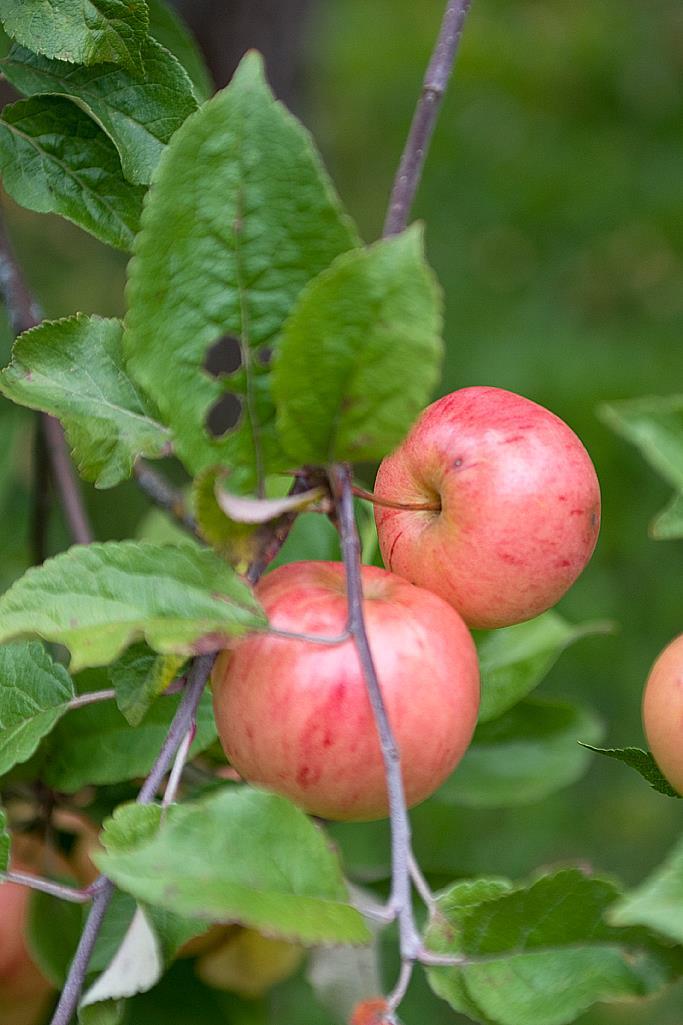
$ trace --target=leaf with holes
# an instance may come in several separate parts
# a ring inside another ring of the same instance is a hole
[[[201,103],[210,97],[214,90],[212,80],[200,49],[194,38],[176,11],[162,0],[147,0],[149,11],[149,34],[172,53],[184,68],[192,82],[196,98]]]
[[[456,884],[438,896],[438,913],[427,930],[426,941],[430,949],[466,958],[465,965],[428,970],[430,984],[454,1009],[485,1025],[566,1025],[597,1001],[643,997],[656,992],[683,973],[683,954],[644,928],[617,929],[605,924],[604,915],[617,904],[621,894],[614,882],[585,875],[577,869],[565,869],[514,887],[502,880],[476,880]]]
[[[208,921],[237,921],[276,936],[312,944],[320,942],[366,942],[370,936],[360,913],[350,906],[338,860],[320,829],[302,812],[284,798],[246,787],[227,787],[203,800],[170,807],[156,835],[135,836],[138,809],[121,808],[114,818],[115,836],[111,838],[109,825],[102,837],[107,852],[94,856],[98,866],[124,890],[139,899],[181,914],[200,917]],[[127,841],[127,828],[135,834]]]
[[[159,654],[190,655],[223,648],[232,638],[267,625],[266,617],[249,586],[212,552],[194,544],[168,545],[126,541],[77,546],[27,572],[0,599],[0,642],[23,636],[36,635],[64,645],[72,652],[72,671],[112,663],[129,644],[142,638]]]
[[[427,400],[437,381],[442,352],[440,291],[424,259],[421,228],[415,227],[366,249],[342,255],[305,289],[285,327],[275,360],[273,382],[279,433],[287,453],[297,465],[308,463],[318,465],[341,460],[379,460],[400,441]]]
[[[137,456],[160,457],[170,449],[170,435],[149,410],[149,404],[129,378],[124,368],[121,347],[122,324],[117,320],[77,315],[59,321],[47,322],[24,334],[15,342],[11,363],[0,375],[0,390],[14,401],[56,416],[63,422],[80,474],[101,488],[110,487],[129,477]]]
[[[469,807],[504,807],[533,802],[575,782],[588,768],[590,759],[579,740],[599,740],[603,732],[601,724],[592,711],[582,707],[546,699],[528,698],[495,720],[478,725],[471,744],[457,769],[439,791],[441,800]]]
[[[66,98],[46,96],[23,100],[5,107],[0,118],[0,175],[7,191],[20,204],[36,212],[58,214],[72,221],[105,243],[124,250],[129,249],[138,228],[144,189],[125,181],[116,148],[108,137],[87,114]]]
[[[205,104],[180,127],[164,154],[145,211],[129,273],[125,345],[130,371],[159,407],[164,421],[173,430],[177,453],[193,474],[220,463],[232,467],[231,487],[236,490],[253,489],[269,470],[285,468],[287,461],[277,437],[270,386],[269,352],[304,285],[358,240],[336,197],[307,132],[273,97],[265,81],[260,57],[252,53],[243,60],[230,86]],[[229,377],[214,378],[203,368],[210,347],[224,336],[240,339],[243,365]],[[208,414],[226,392],[238,396],[242,418],[225,437],[211,437],[206,425]]]
[[[24,95],[51,94],[62,95],[72,99],[99,124],[117,148],[125,177],[136,185],[148,183],[166,145],[175,131],[197,107],[189,77],[174,56],[153,39],[149,38],[143,43],[142,56],[145,74],[141,77],[118,65],[109,64],[86,67],[47,58],[15,45],[0,65],[7,79]]]
[[[18,764],[27,761],[36,751],[41,741],[54,727],[67,710],[70,701],[75,695],[73,683],[64,667],[53,661],[41,645],[34,642],[12,644],[0,646],[0,777]]]
[[[141,70],[140,47],[147,34],[149,19],[145,0],[57,0],[20,0],[0,0],[0,17],[7,33],[27,48],[49,57],[85,65],[107,62],[122,64],[135,72]]]

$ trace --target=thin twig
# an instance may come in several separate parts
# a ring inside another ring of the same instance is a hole
[[[176,755],[172,770],[169,776],[162,802],[163,807],[166,808],[175,801],[189,753],[196,734],[196,719],[195,717],[190,728],[183,739]]]
[[[277,628],[270,625],[263,632],[281,638],[304,641],[308,643],[324,645],[325,646],[337,646],[347,641],[351,636],[349,630],[344,630],[341,634],[334,636],[329,636],[319,635],[289,631]]]
[[[176,489],[171,486],[167,480],[144,460],[140,458],[134,464],[134,477],[139,487],[154,504],[168,513],[176,523],[197,539],[201,539],[198,534],[197,523],[188,511],[182,494]]]
[[[74,710],[85,706],[103,701],[112,700],[116,698],[116,692],[114,688],[105,690],[89,692],[84,693],[72,699],[68,704],[68,710]]]
[[[453,67],[466,15],[471,5],[471,0],[448,0],[436,45],[426,72],[420,97],[413,118],[408,137],[394,182],[383,232],[384,237],[399,233],[405,228],[419,183],[429,145],[437,119],[439,110]]]
[[[59,421],[46,414],[39,414],[40,429],[43,433],[53,481],[58,494],[71,535],[76,543],[89,544],[94,538],[83,502],[77,477],[74,471],[64,433]],[[15,257],[3,224],[0,221],[0,293],[5,303],[13,332],[17,335],[38,325],[41,319],[41,312],[30,293]],[[36,481],[36,488],[43,489],[43,481]]]
[[[47,534],[51,503],[49,484],[49,465],[44,435],[37,417],[33,449],[34,484],[32,500],[31,523],[31,560],[33,565],[41,565],[47,557]]]
[[[398,749],[388,717],[369,644],[364,620],[360,544],[354,515],[352,475],[349,466],[338,464],[330,469],[330,479],[336,503],[343,560],[345,565],[348,609],[348,626],[354,640],[365,679],[379,737],[385,769],[390,812],[392,859],[392,877],[391,904],[398,920],[401,955],[404,962],[414,962],[421,948],[421,940],[413,917],[410,872],[411,836]]]
[[[428,910],[430,917],[433,916],[437,908],[436,900],[413,853],[411,851],[409,863],[410,874],[415,888]]]
[[[72,538],[78,544],[87,545],[95,539],[84,504],[78,479],[74,469],[62,426],[58,420],[46,414],[41,414],[40,423],[45,439],[53,482]]]
[[[215,659],[215,654],[196,657],[188,674],[186,689],[159,755],[137,798],[139,804],[150,804],[155,799],[158,789],[172,763],[178,748],[190,728]],[[74,1015],[79,1001],[91,956],[107,910],[115,890],[114,884],[103,875],[92,885],[99,887],[97,891],[56,1010],[50,1025],[68,1025]]]
[[[61,884],[27,873],[11,870],[0,875],[1,881],[22,885],[72,903],[86,903],[90,901],[92,895],[86,890],[81,890]]]

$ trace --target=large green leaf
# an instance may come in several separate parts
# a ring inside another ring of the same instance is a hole
[[[277,425],[286,451],[296,464],[322,464],[338,460],[379,460],[401,440],[428,399],[437,381],[442,356],[440,291],[424,257],[421,228],[415,228],[365,249],[344,254],[305,289],[285,326],[277,351],[273,374],[273,391],[277,406]]]
[[[339,864],[321,831],[299,809],[281,797],[245,787],[227,788],[198,802],[171,807],[155,836],[150,837],[147,826],[141,836],[137,824],[139,808],[121,808],[113,822],[114,832],[106,828],[103,837],[107,853],[95,856],[99,867],[123,889],[137,898],[179,913],[216,921],[239,921],[272,934],[307,942],[364,942],[370,937],[361,915],[349,904]]]
[[[590,762],[590,754],[577,742],[581,740],[598,741],[602,734],[601,724],[590,710],[564,703],[529,697],[494,721],[480,725],[462,761],[439,793],[443,800],[474,807],[503,807],[536,801],[574,782],[584,774]]]
[[[265,616],[249,587],[210,551],[190,542],[177,546],[127,541],[75,547],[24,574],[0,599],[0,642],[22,636],[36,635],[65,645],[72,653],[72,670],[110,664],[131,642],[143,638],[159,654],[191,655],[223,647],[235,636],[266,626]]]
[[[92,64],[110,62],[126,65],[132,70],[140,70],[140,48],[147,32],[149,19],[145,0],[42,0],[0,0],[0,17],[8,34],[29,49],[49,57],[80,64]]]
[[[125,177],[136,185],[148,183],[166,144],[176,130],[197,107],[189,77],[174,56],[153,39],[148,38],[143,45],[142,56],[144,67],[143,76],[133,74],[124,67],[110,64],[85,67],[43,57],[20,46],[14,46],[0,66],[6,77],[25,95],[60,94],[75,100],[105,131],[117,148]]]
[[[46,96],[20,101],[4,108],[0,120],[0,175],[6,189],[18,203],[37,212],[58,214],[72,221],[104,242],[118,248],[129,250],[138,227],[144,189],[124,180],[118,154],[111,140],[85,112],[66,98]]]
[[[669,396],[653,396],[614,402],[601,406],[600,411],[603,420],[619,434],[635,445],[650,465],[676,488],[677,493],[669,504],[650,524],[650,533],[657,540],[665,540],[683,537],[683,393]]]
[[[123,365],[121,345],[122,325],[118,320],[78,315],[58,321],[46,322],[19,337],[14,347],[11,364],[0,374],[0,390],[14,401],[56,416],[63,422],[81,476],[103,488],[112,486],[130,476],[133,464],[138,456],[159,457],[170,449],[170,434],[149,412],[148,404],[128,376]]]
[[[52,734],[42,775],[46,783],[61,791],[71,793],[89,785],[107,785],[135,779],[147,775],[159,753],[180,700],[180,695],[166,698],[156,703],[139,726],[131,727],[113,701],[100,702],[71,711]],[[215,740],[216,731],[210,694],[205,692],[197,712],[197,734],[191,750],[193,756],[204,750]],[[107,686],[106,675],[100,670],[96,676],[102,688]]]
[[[626,894],[610,911],[608,918],[611,923],[618,926],[646,926],[655,930],[678,944],[683,944],[683,840],[680,840],[662,865],[655,869],[648,879],[633,891]]]
[[[253,54],[244,59],[230,86],[207,103],[179,129],[165,152],[148,201],[129,274],[125,345],[130,371],[160,408],[164,420],[173,430],[178,454],[192,472],[223,463],[233,467],[230,488],[253,487],[269,469],[282,469],[286,461],[277,437],[270,388],[269,350],[305,283],[357,242],[305,129],[274,99],[264,79],[260,58]],[[243,365],[228,378],[216,379],[203,369],[208,349],[225,335],[239,339]],[[208,412],[226,391],[236,394],[243,407],[239,424],[223,438],[211,438],[205,424]]]
[[[149,31],[152,36],[176,57],[185,69],[193,84],[197,101],[202,102],[210,97],[214,90],[213,82],[199,47],[192,35],[179,16],[164,0],[147,0],[149,11]]]
[[[73,684],[64,667],[54,662],[40,644],[33,642],[0,645],[0,776],[9,771],[14,765],[24,762],[33,755],[43,737],[47,735],[66,711],[70,701],[75,695]]]
[[[466,1012],[474,1021],[499,1025],[565,1025],[597,1001],[651,995],[683,972],[682,952],[660,942],[647,929],[617,929],[605,924],[604,914],[621,896],[614,883],[570,869],[543,876],[528,884],[510,888],[498,880],[481,880],[457,884],[438,897],[439,913],[428,930],[427,942],[433,949],[465,957],[463,966],[429,970],[429,979],[433,989],[456,1009]]]
[[[596,621],[578,625],[569,624],[553,609],[525,623],[480,634],[477,640],[482,690],[479,723],[486,722],[502,714],[537,687],[567,647],[586,636],[607,632],[612,628],[611,623]]]

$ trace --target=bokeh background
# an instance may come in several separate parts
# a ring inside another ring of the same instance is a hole
[[[447,356],[441,391],[486,383],[517,391],[551,408],[578,432],[594,458],[604,493],[604,527],[594,560],[559,608],[572,621],[614,619],[615,633],[586,639],[564,654],[541,688],[548,695],[575,697],[599,710],[609,745],[643,744],[638,705],[648,668],[660,649],[683,628],[683,544],[650,541],[647,524],[668,498],[668,487],[596,415],[603,400],[683,391],[683,4],[676,0],[474,0],[455,74],[444,106],[414,213],[426,221],[428,254],[445,289]],[[387,196],[443,7],[441,0],[341,0],[217,3],[194,1],[183,6],[206,48],[218,83],[226,81],[237,57],[250,44],[265,50],[276,88],[313,130],[343,198],[369,241],[380,233]],[[520,879],[540,866],[578,859],[634,885],[659,863],[681,829],[683,810],[617,763],[596,758],[584,781],[535,805],[504,811],[461,811],[432,800],[412,814],[418,855],[434,884],[460,875],[500,873]],[[23,212],[5,200],[6,216],[29,280],[49,317],[80,310],[108,315],[122,313],[125,260],[62,221]],[[29,415],[0,408],[0,587],[5,588],[28,564],[31,522],[28,488],[32,450]],[[582,1025],[682,1025],[683,985],[652,1002],[597,1007],[579,1019]],[[112,492],[86,494],[100,538],[134,536],[146,514],[145,502],[131,485]],[[166,1011],[158,1000],[140,1000],[130,1022],[189,1021],[203,999],[182,965],[166,984]],[[383,825],[345,828],[339,835],[353,862],[379,878],[387,861]],[[320,1025],[329,1021],[301,979],[272,994],[273,1021]],[[402,1012],[408,1025],[463,1022],[417,980]],[[225,1022],[260,1022],[228,1001],[216,1014]],[[53,518],[51,545],[64,546],[63,527]]]

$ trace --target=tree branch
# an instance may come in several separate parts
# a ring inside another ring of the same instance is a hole
[[[92,896],[88,890],[81,890],[45,879],[31,874],[18,871],[11,870],[1,874],[2,881],[18,884],[51,895],[68,902],[77,903],[88,903]]]
[[[171,486],[168,481],[144,460],[140,458],[134,463],[134,477],[139,487],[154,504],[168,513],[176,523],[197,539],[202,540],[198,533],[196,522],[187,510],[185,502],[181,493]]]
[[[43,434],[52,477],[71,535],[76,543],[89,544],[94,538],[83,502],[77,477],[74,471],[64,433],[60,423],[49,415],[41,413],[39,417],[39,428]],[[16,336],[38,325],[41,319],[41,312],[31,295],[13,252],[3,223],[0,222],[0,293],[5,303],[13,332]],[[39,493],[43,486],[42,481],[36,480],[36,488]]]
[[[188,674],[185,692],[158,757],[137,798],[139,804],[149,804],[153,802],[159,787],[172,764],[177,751],[192,725],[203,692],[216,656],[215,654],[196,657]],[[100,876],[94,885],[95,895],[91,909],[58,1004],[50,1025],[68,1025],[74,1015],[79,1001],[91,956],[105,916],[115,890],[114,884],[105,876]]]
[[[356,647],[365,679],[378,733],[385,768],[390,809],[392,860],[391,904],[398,920],[401,955],[403,962],[411,963],[418,957],[421,947],[421,940],[413,917],[410,868],[411,858],[411,835],[398,749],[388,717],[369,644],[364,620],[360,546],[354,515],[352,474],[349,466],[338,464],[330,469],[330,481],[335,497],[343,560],[345,565],[348,609],[348,626]]]
[[[471,5],[471,0],[448,0],[435,49],[429,63],[418,102],[393,186],[383,232],[383,237],[397,234],[405,228],[420,180],[425,160],[440,108],[454,64],[466,15]]]

